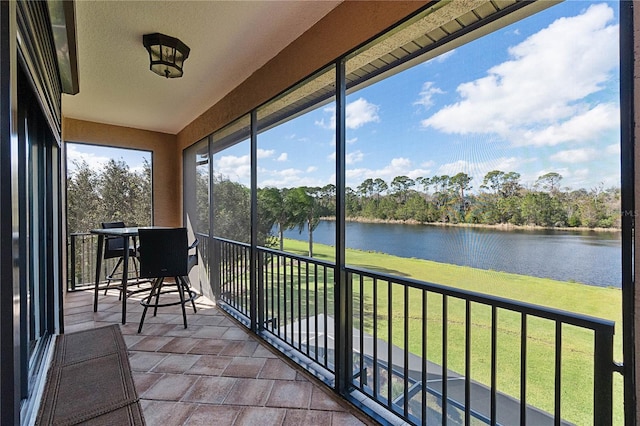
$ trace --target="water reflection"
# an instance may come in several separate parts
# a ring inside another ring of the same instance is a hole
[[[387,224],[355,223],[349,222],[346,226],[346,245],[350,248],[387,253],[403,257],[425,259],[440,262],[566,281],[574,281],[592,285],[621,287],[621,234],[616,232],[533,230],[502,230],[479,228]],[[323,221],[314,232],[314,242],[333,245],[335,240],[335,222]],[[307,233],[294,230],[284,233],[287,238],[305,240]]]

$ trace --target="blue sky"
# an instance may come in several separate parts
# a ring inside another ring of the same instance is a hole
[[[574,189],[619,186],[619,109],[618,2],[566,1],[530,17],[347,96],[347,184],[355,189],[365,178],[381,178],[389,183],[395,176],[406,175],[412,178],[465,172],[473,177],[472,186],[477,191],[485,174],[493,169],[520,172],[524,185],[532,185],[536,178],[547,172],[557,172],[563,176],[562,185]],[[335,182],[334,104],[330,104],[258,135],[258,183],[260,187],[322,186]],[[249,144],[245,142],[214,155],[214,171],[242,183],[249,184]]]
[[[69,143],[67,146],[67,157],[68,171],[72,173],[75,171],[75,162],[86,162],[89,166],[95,170],[101,168],[111,159],[118,161],[122,160],[129,165],[130,170],[140,172],[143,170],[144,159],[151,163],[152,161],[152,156],[150,151],[145,151],[130,149],[125,149],[108,147],[74,143]]]

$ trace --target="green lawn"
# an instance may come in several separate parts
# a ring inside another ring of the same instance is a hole
[[[616,360],[621,360],[621,290],[485,270],[355,250],[347,250],[346,257],[348,265],[388,274],[425,281],[612,320],[616,322],[614,350]],[[562,331],[562,418],[580,425],[592,423],[591,412],[593,381],[593,333],[570,326],[563,326]],[[555,324],[547,320],[530,318],[528,322],[527,357],[527,402],[549,412],[553,412]],[[386,283],[378,283],[376,325],[379,338],[386,339],[391,320],[391,339],[395,345],[403,347],[405,320],[409,332],[409,351],[421,355],[423,322],[422,313],[422,294],[417,290],[410,290],[407,298],[409,315],[404,319],[405,294],[401,286],[392,286],[392,307],[388,307],[388,289]],[[498,310],[498,366],[497,383],[500,391],[519,398],[520,381],[520,316],[508,311]],[[472,303],[471,312],[472,379],[486,384],[490,384],[490,354],[491,308]],[[448,298],[448,368],[464,374],[465,303],[459,299]],[[427,305],[428,357],[434,363],[442,364],[442,296],[430,293]],[[364,331],[373,333],[373,282],[365,278],[362,292],[363,303]],[[622,424],[622,379],[616,373],[614,384],[614,424]],[[334,261],[334,247],[314,244],[314,258]],[[301,241],[285,240],[285,250],[306,256],[307,244]],[[354,318],[359,318],[359,303],[354,303]],[[360,300],[359,286],[354,286],[354,299]]]

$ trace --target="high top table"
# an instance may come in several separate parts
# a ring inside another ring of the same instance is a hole
[[[100,273],[102,265],[104,244],[105,236],[118,237],[124,238],[123,261],[123,273],[121,285],[122,287],[122,324],[126,324],[127,281],[128,277],[129,246],[131,237],[137,237],[139,228],[135,227],[124,228],[94,229],[89,233],[98,235],[97,259],[96,264],[96,271],[94,301],[94,312],[97,312],[100,276]]]

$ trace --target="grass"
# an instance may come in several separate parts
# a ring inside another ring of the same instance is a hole
[[[614,339],[614,359],[622,359],[621,312],[621,293],[619,289],[606,288],[441,263],[348,249],[346,253],[347,264],[377,272],[429,282],[616,321],[617,332]],[[404,346],[404,327],[409,330],[409,351],[420,356],[424,321],[422,315],[422,294],[417,290],[410,290],[406,299],[403,287],[396,285],[391,288],[391,307],[388,306],[388,285],[382,281],[377,284],[377,318],[373,318],[373,283],[366,278],[361,289],[354,284],[354,318],[359,318],[359,298],[363,297],[363,329],[370,334],[376,326],[379,338],[388,339],[389,320],[391,324],[391,342],[400,347]],[[562,326],[562,418],[580,425],[592,423],[593,355],[593,333],[571,326]],[[548,412],[553,412],[555,324],[549,320],[530,318],[527,325],[527,402]],[[499,391],[519,399],[520,381],[520,316],[505,310],[498,310],[498,366],[497,383]],[[471,304],[471,375],[474,381],[490,384],[490,352],[491,308],[478,304]],[[448,336],[448,368],[464,374],[465,354],[463,349],[465,340],[465,302],[449,297],[447,310]],[[442,296],[430,293],[427,305],[428,360],[442,364]],[[622,379],[617,373],[614,377],[614,424],[622,424]],[[333,261],[335,252],[333,247],[314,243],[314,258]],[[285,239],[285,250],[306,256],[307,242]],[[404,304],[408,304],[408,318],[404,317]]]

